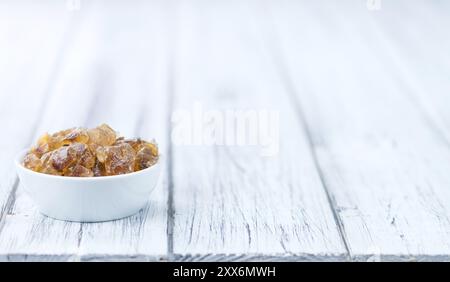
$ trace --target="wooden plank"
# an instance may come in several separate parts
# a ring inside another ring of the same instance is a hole
[[[375,31],[370,22],[369,10],[358,1],[338,2],[305,2],[286,2],[270,5],[267,10],[275,27],[279,45],[272,49],[274,55],[285,58],[279,69],[286,81],[292,84],[292,98],[302,112],[313,142],[316,157],[340,219],[343,223],[343,229],[353,260],[373,259],[390,260],[450,260],[450,215],[445,203],[450,200],[449,184],[450,154],[449,147],[424,118],[413,101],[405,93],[398,69],[390,67],[386,48],[373,38]],[[396,6],[397,10],[388,12],[395,16],[395,22],[401,21],[404,13],[403,6]],[[392,7],[387,4],[380,13]]]
[[[19,185],[15,195],[15,199],[3,223],[3,228],[0,234],[0,241],[1,259],[17,261],[24,260],[69,260],[73,258],[73,253],[77,246],[78,239],[79,224],[75,224],[52,220],[41,215]],[[65,39],[65,47],[57,62],[58,66],[53,76],[48,82],[47,95],[46,99],[40,98],[44,104],[42,106],[44,110],[40,114],[39,120],[36,124],[36,129],[27,141],[26,146],[34,142],[39,135],[46,131],[51,132],[67,124],[66,117],[70,117],[71,121],[77,123],[83,120],[84,111],[78,111],[71,105],[77,105],[76,88],[70,91],[70,87],[64,88],[63,83],[70,84],[70,81],[62,83],[59,79],[63,74],[72,71],[76,72],[77,65],[73,63],[76,59],[72,58],[72,64],[68,63],[66,53],[84,54],[81,52],[76,53],[76,40],[80,35],[76,31],[80,23],[80,19],[85,16],[86,9],[82,12],[80,11],[73,15],[79,19],[73,24],[75,25]],[[65,5],[62,10],[56,11],[67,13]],[[64,236],[59,236],[59,231],[64,231]],[[46,11],[49,7],[44,5],[42,9]],[[25,124],[30,121],[26,119],[21,123]],[[57,26],[57,21],[50,24]],[[68,69],[67,65],[71,65],[72,69]],[[50,34],[52,29],[48,25],[49,30]],[[27,101],[23,99],[17,101]]]
[[[165,133],[166,105],[163,95],[165,52],[155,53],[163,50],[163,45],[157,40],[163,38],[164,30],[156,29],[161,17],[153,18],[160,8],[146,5],[143,1],[130,6],[123,2],[108,3],[99,1],[82,7],[79,12],[83,19],[69,49],[65,55],[63,66],[53,84],[54,94],[48,104],[42,121],[37,132],[53,131],[77,125],[94,126],[104,121],[128,136],[141,135],[145,137],[154,137],[164,142]],[[152,258],[165,256],[167,243],[166,234],[166,189],[159,187],[152,195],[151,204],[137,216],[123,220],[108,223],[90,224],[71,223],[49,219],[39,214],[27,196],[22,194],[20,187],[17,199],[10,216],[5,220],[5,227],[0,237],[0,248],[6,255],[7,260],[94,260],[100,257],[102,260],[117,259],[119,255],[127,259],[139,258],[141,254]]]
[[[0,6],[0,38],[2,38],[2,51],[0,55],[0,74],[1,78],[0,89],[0,120],[2,120],[2,136],[5,136],[0,141],[0,153],[2,157],[0,164],[0,231],[4,228],[4,219],[9,216],[16,197],[17,179],[12,160],[19,151],[30,143],[30,139],[34,134],[41,113],[49,96],[49,84],[58,69],[58,61],[65,47],[66,40],[76,19],[73,14],[67,12],[64,5],[60,3],[48,2],[38,4],[31,1],[1,1]],[[0,253],[4,254],[4,250],[0,247]]]
[[[42,101],[48,86],[48,82],[55,67],[57,55],[60,51],[65,33],[68,27],[69,17],[59,5],[51,5],[46,10],[31,3],[25,10],[24,5],[17,4],[12,1],[5,1],[0,4],[0,35],[2,39],[2,51],[0,55],[0,74],[2,78],[0,86],[0,111],[3,135],[11,137],[0,140],[2,157],[0,173],[1,173],[0,205],[3,211],[4,197],[8,197],[14,178],[15,173],[11,173],[13,156],[23,147],[27,144],[36,124],[28,122],[35,119],[41,109]],[[12,121],[25,121],[22,128]],[[34,48],[29,48],[30,44],[35,44]],[[23,103],[26,99],[30,103]],[[38,16],[32,17],[35,12]],[[57,22],[58,26],[53,27]]]
[[[164,158],[167,153],[168,120],[167,116],[168,106],[168,51],[167,44],[169,39],[170,29],[168,10],[169,6],[161,2],[154,2],[150,3],[142,1],[131,5],[125,2],[110,4],[105,2],[102,11],[108,14],[100,23],[110,32],[121,29],[111,41],[106,40],[98,47],[98,51],[107,51],[107,60],[110,65],[108,70],[112,76],[110,81],[114,88],[105,91],[108,96],[104,98],[114,97],[114,102],[94,114],[89,121],[92,125],[106,121],[110,122],[126,136],[139,136],[150,140],[154,138],[158,141]],[[81,259],[90,261],[101,260],[135,260],[142,261],[166,259],[168,242],[167,237],[167,167],[165,166],[159,185],[151,195],[149,205],[137,215],[121,220],[105,223],[83,224],[82,230],[83,234],[79,248],[79,255]],[[127,25],[123,27],[123,20],[117,22],[117,18],[127,19]],[[101,100],[97,105],[101,108]]]
[[[434,2],[418,0],[409,6],[407,1],[397,1],[390,3],[382,13],[371,14],[375,41],[377,39],[382,49],[386,50],[387,59],[398,71],[400,80],[404,82],[405,94],[410,96],[431,126],[436,129],[436,133],[450,145],[450,113],[448,109],[450,98],[448,94],[450,87],[447,74],[450,68],[450,57],[447,51],[450,46],[450,40],[448,36],[446,27],[450,24],[447,12],[449,5],[447,1],[434,1]],[[397,15],[394,11],[401,11],[402,21],[397,23]]]
[[[176,259],[185,260],[312,260],[327,260],[346,259],[347,254],[314,163],[304,130],[288,100],[284,87],[274,71],[273,64],[261,46],[262,42],[261,30],[254,18],[258,2],[209,2],[200,1],[180,4],[177,16],[179,34],[175,59],[175,106],[176,112],[173,134],[182,129],[184,119],[178,120],[182,116],[196,118],[188,115],[199,105],[206,111],[215,110],[221,115],[227,110],[272,110],[279,113],[279,128],[272,128],[280,136],[279,152],[267,157],[263,155],[260,146],[174,146],[173,151],[173,203],[174,207],[173,250]],[[176,139],[181,142],[191,143],[186,139]],[[278,136],[273,136],[274,145]]]

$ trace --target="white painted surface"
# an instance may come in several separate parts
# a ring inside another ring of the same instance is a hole
[[[327,186],[333,196],[333,202],[343,226],[343,232],[353,259],[365,259],[376,254],[386,259],[426,260],[443,259],[450,250],[449,239],[450,230],[448,204],[450,200],[449,184],[450,153],[448,144],[442,136],[443,132],[425,119],[421,109],[408,92],[415,90],[414,85],[410,85],[390,58],[389,49],[379,43],[383,33],[377,32],[371,22],[370,12],[355,5],[356,1],[346,1],[335,5],[304,3],[291,10],[281,8],[275,9],[273,22],[279,32],[280,50],[286,62],[280,67],[286,74],[286,79],[293,83],[292,96],[303,113],[314,143],[314,149]],[[379,17],[395,17],[392,21],[401,21],[408,9],[402,10],[400,6],[386,4]],[[395,9],[396,13],[384,15],[383,10]],[[428,110],[436,111],[431,106]]]
[[[0,128],[9,138],[0,140],[0,260],[348,260],[384,259],[389,260],[450,260],[450,189],[450,128],[448,71],[450,67],[447,9],[450,5],[444,1],[382,1],[380,11],[368,11],[365,1],[250,1],[143,1],[128,3],[121,1],[83,1],[80,11],[68,11],[64,2],[50,1],[38,5],[31,1],[1,1],[0,6]],[[12,164],[13,155],[42,133],[76,125],[92,126],[106,121],[124,134],[155,138],[160,142],[165,159],[164,176],[146,208],[134,217],[107,223],[85,224],[56,221],[40,215],[21,187],[16,187]],[[177,109],[191,110],[194,102],[200,102],[205,109],[271,109],[280,111],[280,154],[271,158],[261,157],[259,149],[247,147],[169,146],[170,112]]]
[[[2,137],[0,143],[0,152],[1,156],[0,165],[0,231],[1,229],[0,244],[4,243],[8,236],[3,231],[10,230],[8,221],[14,216],[14,222],[21,222],[25,217],[14,215],[13,208],[21,189],[17,190],[17,179],[12,162],[14,155],[31,143],[31,139],[36,133],[36,127],[44,110],[45,103],[49,96],[51,84],[59,68],[59,61],[62,57],[70,33],[77,19],[70,14],[65,12],[65,5],[59,4],[49,6],[36,4],[32,1],[23,2],[1,1],[0,6],[0,33],[2,44],[0,55],[0,71],[2,79],[0,85],[0,114]],[[0,259],[4,259],[15,253],[8,250],[20,249],[26,244],[31,244],[39,239],[39,234],[27,233],[22,230],[14,230],[13,236],[6,246],[0,248]],[[32,209],[27,209],[28,214],[32,213]],[[54,247],[58,246],[58,242],[54,241]],[[45,249],[45,245],[40,248]]]
[[[175,109],[191,109],[196,101],[203,103],[204,110],[229,110],[264,109],[280,112],[280,137],[279,154],[267,157],[262,156],[262,149],[258,147],[220,146],[182,146],[173,148],[174,190],[174,255],[198,260],[216,260],[236,256],[241,260],[252,259],[261,259],[265,256],[287,256],[291,259],[299,259],[314,255],[318,257],[338,257],[345,259],[346,253],[312,157],[305,132],[288,102],[286,92],[274,68],[268,53],[264,51],[261,31],[253,18],[248,16],[254,7],[244,5],[208,4],[198,2],[179,7],[178,22],[180,38],[175,59],[176,76]],[[220,255],[211,258],[210,254]]]
[[[166,70],[161,63],[167,61],[163,44],[152,44],[164,35],[163,30],[157,30],[153,27],[155,22],[163,21],[163,14],[150,22],[145,21],[149,13],[165,12],[163,7],[144,5],[138,15],[121,4],[110,4],[106,7],[104,2],[96,2],[85,6],[78,13],[80,22],[70,39],[70,43],[53,84],[43,117],[39,124],[37,132],[41,133],[79,125],[92,126],[105,122],[118,129],[126,136],[141,136],[158,140],[163,144],[166,136],[165,127],[167,105],[164,99],[158,99],[159,105],[153,109],[152,100],[159,96],[164,98],[163,92],[166,82]],[[4,229],[0,237],[0,248],[3,258],[15,260],[27,259],[70,260],[94,260],[98,257],[119,255],[127,258],[158,259],[167,255],[166,216],[167,191],[162,181],[153,194],[148,207],[135,216],[123,220],[108,223],[84,224],[55,221],[44,217],[38,213],[28,197],[19,188],[9,216],[4,220]],[[116,17],[120,17],[137,26],[144,23],[140,30],[129,29],[120,31],[120,23],[116,21]],[[165,152],[165,145],[160,148]],[[139,63],[144,63],[139,69]]]

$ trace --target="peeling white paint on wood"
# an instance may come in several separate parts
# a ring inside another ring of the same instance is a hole
[[[98,36],[111,33],[120,28],[121,22],[117,22],[115,18],[127,18],[128,25],[122,28],[122,32],[112,39],[104,38],[103,42],[95,51],[99,56],[106,49],[104,60],[111,64],[108,68],[111,76],[108,81],[104,81],[105,86],[112,85],[104,99],[112,99],[105,107],[106,111],[98,108],[88,122],[93,125],[107,121],[115,128],[120,129],[122,135],[141,137],[148,139],[154,138],[161,144],[160,148],[166,168],[167,137],[169,128],[167,116],[168,106],[167,86],[168,81],[167,14],[167,7],[154,4],[150,5],[142,3],[139,13],[133,13],[133,5],[107,5],[102,8],[103,17],[95,19],[104,30],[98,32]],[[82,260],[102,260],[106,257],[116,260],[128,259],[141,260],[154,260],[167,259],[168,250],[167,223],[167,169],[164,169],[158,187],[152,192],[148,206],[136,215],[125,219],[111,222],[86,224],[82,225],[82,237],[79,248],[79,254]]]
[[[0,261],[13,256],[22,249],[27,249],[24,245],[34,240],[28,236],[20,243],[20,237],[26,235],[17,229],[9,241],[2,231],[10,229],[10,220],[14,215],[13,206],[19,193],[17,189],[18,183],[13,164],[13,158],[24,148],[29,145],[34,133],[47,99],[50,86],[63,51],[68,34],[76,19],[66,13],[61,13],[61,5],[43,6],[30,2],[26,3],[12,3],[4,2],[0,3],[0,36],[2,40],[2,52],[0,52],[0,74],[2,78],[0,85],[0,114],[2,137],[0,143],[0,206]],[[17,217],[17,222],[21,221],[23,217]],[[10,252],[14,247],[17,252]],[[28,213],[34,213],[30,209]]]
[[[132,14],[122,5],[111,5],[107,7],[97,2],[84,14],[73,43],[67,52],[61,69],[54,83],[54,88],[42,121],[37,129],[39,133],[80,125],[91,126],[106,122],[118,129],[126,136],[142,136],[148,138],[155,138],[165,145],[166,129],[166,114],[167,106],[165,100],[156,98],[162,97],[166,80],[164,74],[167,70],[163,66],[167,59],[161,51],[164,45],[152,46],[150,40],[158,41],[163,32],[148,28],[157,21],[162,21],[161,17],[137,30],[131,29],[115,37],[110,37],[119,27],[115,17],[129,17],[128,22],[138,25],[145,20],[152,8],[158,8],[164,12],[161,7],[146,7],[139,16]],[[9,260],[34,259],[33,255],[65,260],[93,260],[97,257],[118,255],[131,257],[143,255],[149,258],[158,259],[167,256],[166,216],[167,194],[165,183],[161,183],[152,195],[148,206],[137,215],[127,219],[105,223],[90,224],[70,223],[49,219],[39,214],[20,187],[10,216],[5,219],[5,227],[0,237],[0,249],[5,251]],[[145,68],[135,68],[140,62],[152,66]],[[149,52],[147,57],[141,57],[144,51]],[[158,100],[157,109],[152,100]],[[146,31],[147,37],[140,36]],[[161,58],[156,58],[155,54],[160,54]]]
[[[236,257],[257,254],[254,259],[262,261],[264,256],[313,254],[346,257],[346,252],[309,149],[305,132],[288,102],[284,87],[278,78],[270,59],[261,47],[262,41],[260,29],[249,15],[251,8],[244,5],[208,4],[198,2],[181,7],[177,17],[180,37],[177,46],[175,108],[190,110],[196,101],[204,103],[205,110],[272,110],[280,112],[280,152],[271,157],[263,157],[259,147],[194,146],[175,146],[173,150],[174,188],[174,254],[197,259],[214,260],[219,258],[207,254],[229,254]]]
[[[351,2],[328,5],[305,2],[293,9],[276,9],[273,22],[279,34],[287,79],[296,86],[292,94],[303,112],[314,142],[314,147],[326,185],[329,189],[343,225],[343,231],[353,259],[363,259],[375,255],[388,259],[406,257],[418,259],[448,254],[450,250],[450,225],[448,219],[450,215],[446,206],[450,199],[449,185],[450,153],[448,145],[440,136],[442,128],[434,128],[424,117],[404,86],[405,81],[403,76],[389,58],[389,49],[376,43],[381,41],[373,37],[376,32],[366,12]],[[390,12],[393,21],[400,21],[408,9],[399,13],[400,7],[395,6],[397,13]],[[383,9],[395,8],[389,5]],[[310,54],[322,54],[317,57]]]
[[[450,212],[446,207],[450,200],[450,159],[449,70],[448,3],[419,0],[384,1],[379,11],[368,10],[364,1],[248,1],[235,2],[183,1],[160,1],[128,3],[124,1],[85,1],[79,11],[68,11],[64,2],[50,2],[40,5],[31,2],[0,2],[0,36],[4,52],[0,52],[0,115],[2,135],[11,136],[0,140],[0,260],[53,261],[141,261],[164,260],[191,261],[335,261],[339,260],[450,261]],[[138,214],[127,219],[104,223],[86,224],[58,221],[42,216],[17,182],[11,161],[15,153],[35,140],[40,133],[78,125],[93,126],[103,122],[109,123],[123,134],[154,138],[160,142],[165,164],[160,183],[152,195],[148,206]],[[280,111],[280,153],[272,157],[262,157],[260,147],[170,146],[170,111],[179,109],[190,110],[199,101],[205,110],[247,109]]]

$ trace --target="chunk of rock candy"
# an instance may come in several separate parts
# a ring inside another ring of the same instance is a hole
[[[42,166],[40,172],[47,174],[56,175],[62,175],[62,173],[58,171],[53,167],[52,160],[52,154],[53,156],[54,152],[46,152],[41,158]]]
[[[86,129],[82,128],[74,128],[65,134],[62,140],[63,145],[75,143],[82,143],[84,144],[88,143],[89,139],[88,131]]]
[[[76,162],[76,158],[75,160],[74,155],[69,153],[69,148],[68,146],[64,146],[54,151],[53,151],[50,157],[51,164],[53,168],[60,172],[64,174],[70,166],[74,165]]]
[[[94,144],[102,146],[109,146],[114,144],[116,140],[116,133],[112,128],[105,124],[103,124],[93,129],[89,129],[87,132],[89,136],[89,142],[90,144]]]
[[[50,145],[51,136],[47,133],[43,134],[38,140],[37,145],[37,147],[32,149],[32,150],[39,158],[43,155],[51,150]]]
[[[118,145],[126,143],[127,144],[131,145],[135,152],[138,146],[141,142],[141,140],[139,139],[125,139],[124,137],[120,137],[118,138],[117,138],[114,144],[114,145]]]
[[[148,147],[151,151],[154,156],[158,156],[158,148],[156,143],[152,142],[148,142],[143,140],[139,138],[135,139],[128,139],[118,138],[115,144],[119,144],[126,143],[132,146],[136,153],[144,147]]]
[[[99,147],[96,152],[97,158],[99,162],[103,163],[105,169],[106,175],[116,175],[130,173],[134,171],[135,153],[131,145],[124,143],[113,146]]]
[[[87,130],[83,128],[72,128],[64,130],[63,130],[56,133],[52,135],[49,141],[51,151],[52,150],[60,148],[58,147],[69,145],[73,143],[88,143],[89,139],[89,136]]]
[[[75,160],[76,164],[80,165],[89,169],[93,168],[95,164],[95,156],[91,151],[88,146],[88,145],[80,143],[74,143],[69,146],[68,147],[68,152],[71,156]]]
[[[126,139],[122,137],[121,137],[116,140],[115,145],[126,143],[132,146],[135,151],[138,151],[140,147],[141,146],[147,142],[139,138],[131,139]]]
[[[157,162],[158,158],[158,146],[154,143],[147,142],[141,139],[124,139],[122,138],[117,140],[115,144],[122,144],[126,143],[133,147],[133,148],[136,153],[135,171],[141,170],[149,167],[153,165]]]
[[[96,161],[94,167],[92,169],[94,176],[98,177],[101,176],[106,176],[105,165],[97,160]]]
[[[51,135],[47,133],[40,137],[37,144],[24,158],[23,162],[24,166],[35,171],[49,174],[82,177],[116,175],[129,173],[147,168],[155,164],[158,160],[158,148],[156,144],[139,139],[126,139],[122,137],[118,137],[115,131],[106,124],[103,124],[93,129],[77,128],[72,128],[60,131]]]
[[[37,147],[34,151],[36,155],[40,157],[47,152],[55,150],[60,148],[60,147],[69,145],[73,143],[87,143],[89,139],[89,135],[87,134],[87,130],[83,128],[72,128],[57,132],[51,135],[47,133],[43,135],[39,138]]]
[[[144,169],[150,167],[155,164],[158,160],[157,148],[156,150],[156,154],[154,150],[153,144],[145,144],[140,148],[136,155],[135,170],[136,171]]]
[[[78,164],[73,167],[69,168],[66,174],[67,176],[78,177],[90,177],[94,176],[94,175],[93,171],[81,165]]]
[[[38,172],[41,170],[42,166],[42,162],[40,158],[33,152],[28,152],[30,153],[27,153],[23,160],[23,165],[27,168],[32,170]]]
[[[104,146],[98,146],[96,149],[95,153],[98,161],[104,164],[106,162],[109,152],[109,150],[110,146],[102,147]]]
[[[81,166],[87,169],[92,169],[95,164],[95,157],[86,144],[78,143],[74,143],[68,146],[64,146],[54,151],[50,158],[53,168],[65,175],[69,173],[70,174],[78,173],[81,169],[80,168],[74,172],[70,172],[71,169],[76,166]]]

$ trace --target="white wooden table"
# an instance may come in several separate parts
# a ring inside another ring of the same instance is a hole
[[[366,0],[320,1],[86,1],[1,1],[0,6],[0,242],[0,260],[61,260],[65,261],[132,260],[231,260],[235,261],[294,260],[344,261],[351,260],[450,260],[450,1],[384,0],[367,5]],[[94,126],[105,121],[125,134],[157,139],[167,160],[161,181],[144,210],[126,219],[105,223],[73,223],[53,220],[40,215],[22,188],[15,174],[12,161],[15,154],[32,143],[41,133],[79,125]],[[171,116],[178,109],[191,109],[196,101],[208,109],[272,109],[280,112],[280,151],[275,157],[264,157],[245,146],[183,146],[170,143],[172,127]]]

